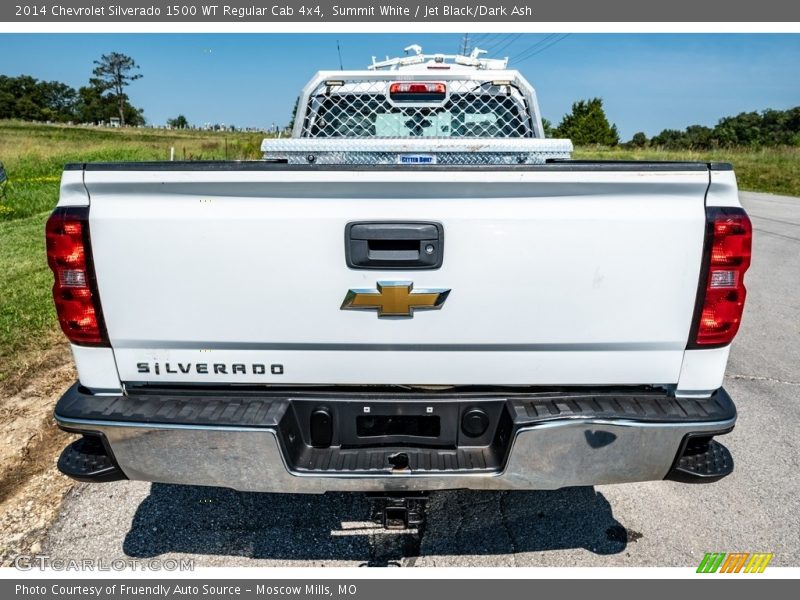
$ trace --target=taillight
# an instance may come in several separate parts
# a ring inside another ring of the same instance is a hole
[[[707,226],[702,272],[689,348],[707,348],[723,346],[730,343],[738,331],[744,307],[746,292],[744,284],[744,276],[751,260],[752,226],[746,213],[742,208],[710,207],[706,209]]]
[[[62,207],[55,210],[47,221],[46,228],[46,243],[48,263],[54,275],[53,293],[55,305],[61,328],[71,342],[81,345],[108,345],[91,256],[88,217],[88,207]]]
[[[390,97],[396,101],[410,101],[419,102],[444,100],[446,96],[446,84],[438,82],[396,82],[390,84],[389,89]]]

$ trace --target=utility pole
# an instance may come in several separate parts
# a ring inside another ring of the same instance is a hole
[[[465,33],[462,40],[461,54],[465,56],[467,56],[468,55],[470,39],[469,41],[469,33]]]

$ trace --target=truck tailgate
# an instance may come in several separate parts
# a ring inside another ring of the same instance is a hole
[[[626,165],[569,163],[521,168],[296,167],[267,163],[85,165],[84,182],[89,194],[92,247],[103,313],[122,382],[401,384],[674,384],[678,379],[695,303],[705,228],[704,197],[709,184],[709,169],[703,164]],[[440,223],[445,235],[442,267],[431,270],[354,270],[345,265],[345,226],[352,221]],[[347,291],[398,281],[413,282],[413,287],[451,290],[440,310],[416,311],[412,318],[378,318],[377,312],[341,310]]]

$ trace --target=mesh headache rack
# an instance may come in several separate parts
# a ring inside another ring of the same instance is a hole
[[[545,140],[534,89],[517,71],[507,70],[505,61],[482,59],[477,49],[469,56],[423,55],[419,46],[409,46],[414,56],[373,63],[368,71],[330,71],[317,73],[301,92],[292,139],[265,139],[262,148],[264,158],[296,164],[479,164],[540,164],[551,158],[569,159],[572,149],[570,140]]]

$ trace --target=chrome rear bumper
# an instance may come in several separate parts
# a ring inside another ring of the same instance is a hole
[[[678,404],[659,414],[631,415],[618,391],[612,398],[622,410],[608,409],[615,403],[595,400],[575,403],[574,399],[588,396],[558,393],[556,403],[547,406],[563,406],[565,414],[533,410],[539,416],[519,415],[526,400],[493,398],[508,405],[514,424],[502,462],[494,469],[470,468],[460,448],[420,451],[435,456],[415,461],[414,468],[398,470],[380,460],[392,448],[333,449],[301,464],[292,464],[282,413],[290,408],[292,399],[281,398],[262,410],[261,426],[252,426],[253,420],[242,418],[238,425],[222,418],[221,424],[184,417],[191,409],[177,405],[143,409],[138,416],[128,408],[123,418],[105,398],[100,409],[84,398],[74,401],[80,390],[72,387],[56,408],[56,420],[63,429],[102,437],[111,458],[128,479],[168,483],[230,487],[242,491],[301,493],[322,493],[330,491],[391,492],[455,489],[508,489],[531,490],[664,479],[669,474],[689,436],[710,436],[730,432],[736,420],[735,408],[723,389],[707,401],[654,398],[653,414],[668,402]],[[574,410],[574,406],[598,406],[598,410]],[[254,415],[257,408],[247,408]]]

